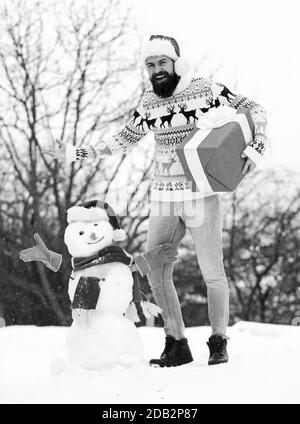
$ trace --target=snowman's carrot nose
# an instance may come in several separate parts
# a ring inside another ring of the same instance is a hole
[[[90,234],[90,238],[93,240],[96,240],[97,238],[96,234],[93,232]]]

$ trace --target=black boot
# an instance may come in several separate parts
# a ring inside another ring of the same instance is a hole
[[[188,345],[187,339],[185,338],[179,340],[175,340],[172,336],[166,336],[166,345],[164,350],[160,358],[161,359],[154,359],[150,360],[150,365],[156,365],[160,367],[169,367],[182,365],[193,361],[192,355]]]
[[[228,362],[228,354],[226,349],[227,343],[227,339],[222,337],[218,335],[212,335],[207,343],[208,347],[209,347],[210,353],[208,364],[209,365],[213,365]]]
[[[165,347],[159,359],[151,359],[149,363],[151,364],[149,365],[159,365],[162,360],[166,360],[166,359],[170,352],[176,341],[176,340],[174,337],[170,336],[166,336],[165,341]]]

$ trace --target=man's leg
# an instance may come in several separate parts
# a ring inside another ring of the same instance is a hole
[[[178,340],[184,338],[184,325],[178,296],[174,285],[172,276],[174,267],[174,264],[166,264],[152,269],[147,275],[156,303],[162,310],[162,314],[166,336],[171,336]],[[180,218],[176,214],[174,210],[175,204],[164,202],[153,202],[150,215],[147,239],[147,251],[151,250],[160,244],[171,242],[177,248],[185,233],[185,226]],[[160,206],[161,210],[158,209]]]
[[[212,335],[218,335],[225,338],[229,317],[229,290],[223,262],[222,239],[222,235],[223,213],[221,200],[218,195],[214,195],[201,199],[197,199],[196,204],[199,210],[199,213],[194,214],[194,220],[192,215],[196,208],[191,206],[192,202],[185,203],[183,218],[190,232],[194,242],[198,261],[204,281],[207,287],[208,305],[208,312],[212,330]]]
[[[193,359],[187,340],[184,336],[184,325],[179,301],[172,277],[174,264],[166,264],[152,269],[148,274],[148,278],[156,301],[162,310],[162,315],[164,322],[164,327],[166,335],[165,347],[159,359],[150,359],[150,364],[161,367],[172,367],[190,363]],[[149,223],[148,236],[148,250],[162,243],[170,242],[177,248],[185,233],[185,226],[181,218],[177,217],[176,203],[155,202],[152,209]],[[157,205],[161,205],[162,211],[154,210]],[[165,210],[171,206],[171,211]]]

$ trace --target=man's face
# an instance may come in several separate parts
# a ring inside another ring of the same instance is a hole
[[[177,85],[180,78],[174,71],[174,64],[173,60],[168,57],[164,55],[156,56],[150,57],[146,59],[146,65],[149,77],[152,83],[154,92],[161,97],[167,97],[171,96]]]

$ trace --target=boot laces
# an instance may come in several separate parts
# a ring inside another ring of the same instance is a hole
[[[222,353],[224,344],[224,340],[222,339],[215,339],[215,338],[209,341],[209,347],[210,347],[212,352]]]
[[[174,345],[175,345],[174,340],[174,339],[170,337],[166,337],[165,343],[165,347],[161,355],[161,357],[167,355],[169,355],[173,349]]]

